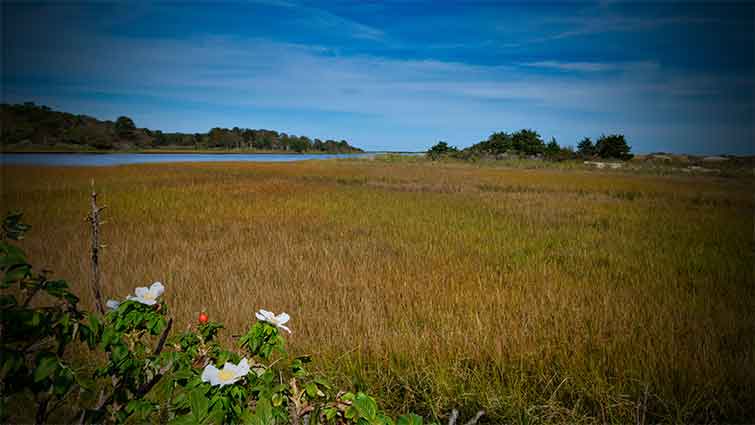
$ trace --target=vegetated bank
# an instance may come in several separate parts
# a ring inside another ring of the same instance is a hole
[[[392,412],[414,411],[433,418],[461,406],[465,418],[484,407],[491,423],[533,422],[558,423],[753,422],[755,367],[755,293],[752,281],[753,175],[725,179],[711,175],[661,176],[620,172],[495,167],[465,162],[403,157],[396,163],[389,159],[263,163],[165,164],[96,168],[74,167],[3,167],[4,206],[23,210],[34,231],[46,237],[21,241],[32,262],[71,282],[89,307],[89,236],[84,224],[93,177],[107,208],[101,233],[103,282],[108,294],[125,296],[136,286],[159,279],[172,289],[164,295],[178,324],[194,320],[201,310],[228,326],[228,335],[243,333],[259,305],[291,314],[291,351],[312,354],[318,368],[341,388],[367,391]]]
[[[631,154],[631,147],[623,134],[600,135],[594,143],[590,137],[583,138],[577,145],[576,150],[571,146],[560,146],[554,137],[546,144],[536,131],[524,129],[514,133],[496,132],[492,134],[485,140],[464,149],[459,149],[444,142],[440,141],[427,150],[426,157],[434,161],[453,160],[491,164],[496,163],[509,166],[540,168],[546,167],[567,168],[595,168],[620,169],[661,174],[707,174],[723,176],[742,176],[751,175],[755,162],[754,156],[715,155],[706,156],[700,155],[675,154],[660,152],[642,155]]]
[[[364,151],[351,145],[345,140],[323,140],[288,134],[272,130],[240,128],[214,128],[205,133],[169,133],[137,127],[131,118],[122,115],[115,121],[104,121],[88,116],[56,111],[48,107],[28,102],[23,104],[0,104],[0,118],[3,124],[0,134],[0,144],[5,151],[134,151],[160,149],[188,151],[217,150],[240,150],[270,152],[292,152],[355,153]]]
[[[488,139],[461,150],[441,141],[430,148],[427,153],[430,158],[439,159],[445,156],[466,160],[523,158],[561,161],[582,158],[599,159],[627,160],[632,159],[631,148],[622,134],[602,135],[595,143],[589,138],[585,138],[578,144],[576,152],[572,146],[560,146],[554,137],[547,144],[536,131],[529,129],[524,129],[510,134],[506,132],[496,132],[491,134]]]

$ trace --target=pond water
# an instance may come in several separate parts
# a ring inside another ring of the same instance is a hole
[[[157,153],[153,154],[131,153],[110,153],[106,154],[88,153],[6,153],[0,154],[0,165],[36,165],[59,166],[111,166],[133,164],[156,163],[193,162],[285,162],[309,160],[320,160],[338,158],[348,158],[371,157],[381,152],[373,152],[371,153],[339,154],[261,154],[191,153]]]

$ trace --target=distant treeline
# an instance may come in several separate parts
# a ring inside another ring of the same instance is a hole
[[[461,150],[441,141],[428,150],[428,155],[434,159],[444,156],[450,156],[462,159],[475,159],[483,157],[493,157],[497,158],[510,157],[529,157],[556,160],[563,160],[581,158],[594,158],[626,160],[632,158],[631,148],[627,143],[623,135],[617,134],[600,136],[594,143],[590,138],[585,138],[578,143],[576,151],[572,146],[560,146],[554,137],[547,144],[537,132],[529,129],[523,129],[515,133],[497,132],[490,135],[488,139]]]
[[[334,153],[362,152],[345,141],[312,139],[305,136],[297,136],[266,129],[227,128],[214,128],[206,133],[165,133],[159,130],[137,128],[132,119],[123,115],[115,121],[103,121],[87,116],[55,111],[46,106],[39,106],[29,102],[22,104],[0,104],[0,117],[3,123],[0,135],[3,146],[16,146],[43,147],[68,146],[109,150],[152,148],[194,148],[198,149],[213,148],[275,150],[300,152],[315,151]]]

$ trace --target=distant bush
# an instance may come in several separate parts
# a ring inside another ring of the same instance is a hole
[[[432,159],[437,159],[445,155],[458,152],[458,150],[456,147],[450,146],[444,141],[440,141],[428,150],[427,155]]]
[[[487,139],[462,150],[450,147],[441,141],[428,151],[428,156],[434,159],[444,155],[448,155],[463,160],[476,160],[487,157],[493,159],[511,159],[521,157],[559,161],[572,160],[578,157],[587,158],[598,157],[608,159],[617,159],[626,160],[631,159],[630,148],[623,135],[602,136],[595,145],[590,138],[584,138],[577,146],[577,151],[570,147],[563,147],[553,138],[546,144],[537,132],[529,129],[523,129],[512,134],[504,132],[494,132]]]
[[[586,136],[577,146],[577,152],[581,157],[586,158],[590,158],[594,156],[596,152],[595,150],[595,146],[590,138]]]
[[[601,158],[627,160],[633,157],[630,153],[631,148],[627,143],[623,135],[615,134],[607,136],[603,135],[597,141],[595,145],[595,153]]]
[[[135,136],[136,127],[132,119],[125,116],[120,116],[116,121],[114,125],[114,130],[116,135],[120,138],[133,139]]]

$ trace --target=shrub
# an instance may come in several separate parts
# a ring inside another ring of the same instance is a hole
[[[631,149],[627,143],[623,135],[615,134],[607,136],[603,135],[597,141],[595,145],[595,151],[600,158],[625,160],[631,159],[633,155],[629,154]]]
[[[586,158],[592,158],[595,154],[595,146],[592,141],[589,137],[585,137],[577,146],[577,152],[581,157]]]
[[[114,129],[116,134],[119,138],[132,139],[135,135],[136,127],[132,119],[126,116],[118,117],[114,125]]]
[[[452,153],[458,152],[458,149],[456,147],[450,146],[444,141],[440,141],[435,145],[428,150],[427,154],[430,158],[434,160],[439,158],[442,156]]]

